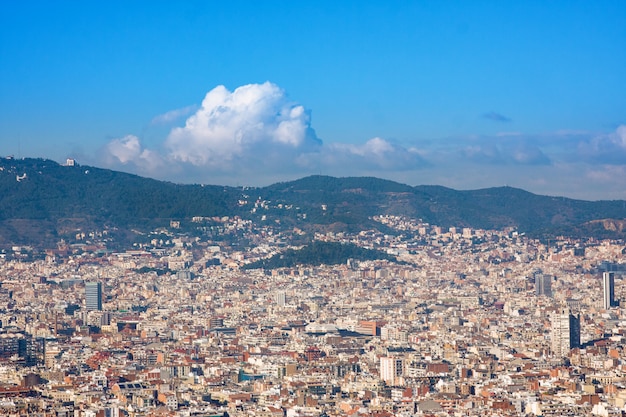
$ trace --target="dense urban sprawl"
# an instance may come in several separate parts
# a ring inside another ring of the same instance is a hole
[[[105,231],[77,235],[77,243],[63,243],[40,254],[30,247],[15,247],[0,255],[0,414],[8,416],[102,417],[133,416],[537,416],[622,416],[626,410],[626,325],[623,278],[626,269],[624,242],[562,239],[540,242],[511,230],[501,231],[443,228],[393,216],[379,216],[374,219],[397,231],[393,236],[375,232],[317,234],[316,240],[351,243],[388,252],[404,262],[350,260],[338,266],[301,266],[272,270],[242,270],[243,265],[281,252],[287,246],[281,233],[255,228],[240,218],[211,219],[221,233],[239,232],[252,244],[241,246],[225,241],[177,236],[178,222],[128,251],[108,252]]]

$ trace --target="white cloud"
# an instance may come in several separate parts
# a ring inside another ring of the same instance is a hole
[[[116,158],[119,163],[125,164],[139,157],[141,153],[141,146],[139,140],[139,138],[133,135],[128,135],[122,138],[114,139],[107,144],[106,149],[112,157]]]
[[[394,146],[390,143],[385,140],[378,137],[376,137],[369,140],[362,146],[356,146],[352,147],[351,151],[356,154],[361,156],[372,155],[379,157],[383,157],[387,154],[394,152],[395,150]]]
[[[611,135],[611,139],[619,146],[622,148],[626,149],[626,125],[621,125],[617,128],[615,133]]]
[[[626,167],[622,166],[606,165],[596,166],[590,169],[586,173],[587,177],[595,181],[602,182],[614,182],[618,180],[626,186]]]
[[[310,125],[310,117],[303,107],[289,100],[282,89],[269,82],[262,84],[251,84],[240,87],[231,92],[223,86],[216,87],[207,94],[197,112],[187,119],[184,127],[175,128],[170,133],[165,144],[171,158],[178,161],[200,166],[223,168],[230,167],[234,160],[259,155],[249,155],[265,148],[282,148],[286,151],[297,149],[304,149],[321,143]]]
[[[403,146],[393,143],[379,137],[375,137],[362,144],[350,144],[336,143],[328,145],[320,155],[323,164],[329,169],[358,169],[379,170],[400,171],[410,169],[420,169],[427,165],[417,149],[413,148],[408,149]]]
[[[163,114],[157,116],[152,119],[151,124],[154,125],[165,125],[173,123],[184,117],[185,117],[197,110],[197,105],[186,106],[186,107],[169,111]]]
[[[448,138],[440,144],[431,144],[432,154],[439,163],[451,164],[456,167],[460,163],[471,163],[483,167],[487,165],[548,165],[552,163],[551,156],[543,149],[547,146],[535,137],[515,132],[504,133],[498,133],[492,136],[478,136],[454,138]]]
[[[162,158],[155,152],[151,150],[143,148],[138,137],[134,135],[128,135],[121,138],[113,139],[106,145],[104,157],[107,164],[111,166],[128,165],[132,165],[141,172],[146,173],[152,173],[162,166]]]
[[[622,165],[626,164],[626,125],[619,125],[615,131],[608,134],[597,135],[590,138],[583,138],[578,145],[578,154],[573,157],[588,162],[616,165]]]

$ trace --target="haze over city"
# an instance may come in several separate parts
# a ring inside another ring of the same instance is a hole
[[[622,2],[395,2],[223,2],[117,2],[95,3],[59,2],[9,2],[0,15],[0,154],[63,160],[70,156],[78,162],[175,182],[235,185],[265,185],[313,174],[344,176],[376,176],[411,184],[435,184],[464,189],[509,185],[537,193],[587,199],[626,199],[626,4]]]

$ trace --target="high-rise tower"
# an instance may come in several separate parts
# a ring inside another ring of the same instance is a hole
[[[87,311],[102,311],[102,284],[99,282],[85,282],[85,302]]]
[[[552,292],[551,285],[552,277],[549,275],[541,273],[535,273],[534,277],[535,281],[535,287],[536,295],[543,295],[547,297],[552,297]]]
[[[614,298],[614,272],[603,272],[603,305],[604,309],[609,309],[617,305]]]
[[[551,331],[552,349],[556,356],[566,356],[572,348],[580,347],[580,316],[571,314],[570,309],[565,309],[560,312],[555,314],[551,317],[552,327]]]

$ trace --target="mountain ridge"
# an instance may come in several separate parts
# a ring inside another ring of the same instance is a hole
[[[62,238],[69,238],[75,232],[103,228],[147,231],[167,225],[170,220],[189,220],[194,217],[237,216],[257,222],[274,222],[284,228],[297,227],[306,231],[335,230],[356,231],[383,227],[371,217],[385,214],[410,217],[444,227],[469,227],[481,229],[517,228],[522,232],[538,235],[563,234],[567,236],[581,236],[623,238],[626,231],[621,222],[626,218],[626,200],[589,201],[535,194],[525,190],[507,186],[467,190],[458,190],[436,185],[412,186],[374,177],[337,177],[315,175],[262,187],[246,188],[214,185],[178,184],[90,166],[65,166],[50,160],[33,158],[0,158],[0,246],[39,243],[48,245]]]

